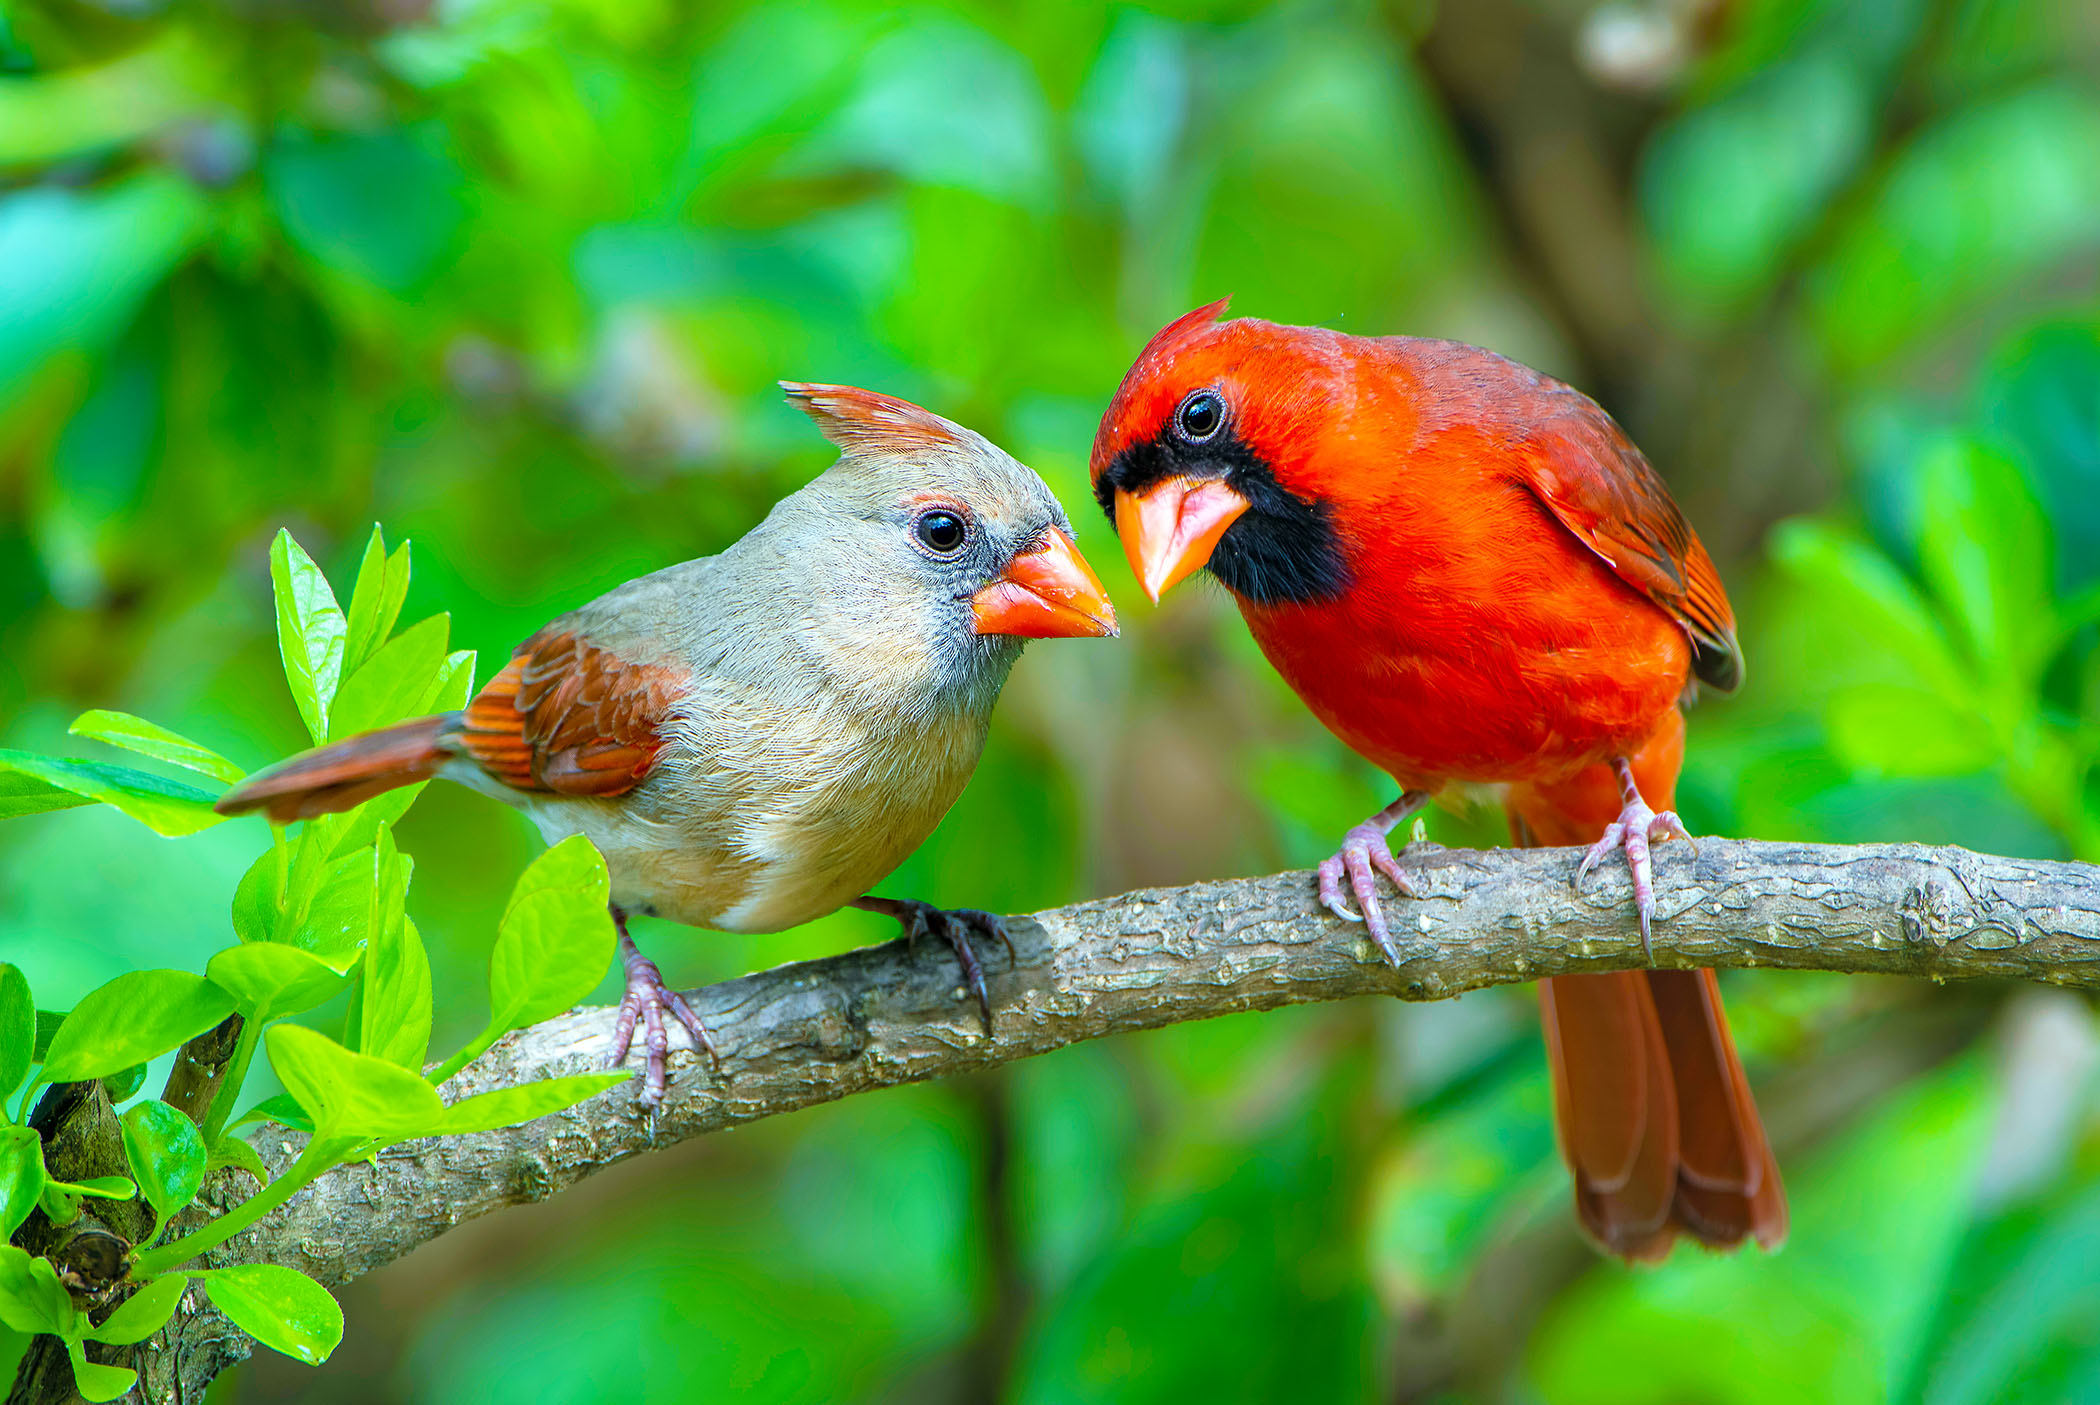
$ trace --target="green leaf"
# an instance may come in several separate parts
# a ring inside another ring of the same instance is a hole
[[[79,716],[69,728],[69,734],[103,742],[195,771],[229,784],[240,780],[244,774],[242,768],[211,750],[165,728],[126,713],[94,709]]]
[[[101,1080],[107,1097],[113,1105],[120,1105],[136,1094],[143,1085],[147,1071],[146,1063],[137,1063]]]
[[[286,844],[278,843],[259,855],[237,884],[229,918],[236,935],[243,943],[272,942],[284,920],[290,851]]]
[[[558,1077],[496,1090],[460,1100],[448,1109],[438,1131],[446,1135],[461,1135],[517,1125],[585,1101],[631,1078],[626,1071]]]
[[[395,876],[383,882],[377,897],[365,963],[363,999],[359,1013],[359,1048],[365,1053],[419,1073],[425,1058],[433,1021],[432,982],[428,956],[413,923],[402,910],[410,872],[410,861],[395,852],[391,832],[382,829],[378,846],[382,866],[390,866]]]
[[[435,676],[430,690],[416,712],[420,714],[442,713],[462,709],[472,695],[476,654],[475,650],[460,650],[449,654]]]
[[[70,1012],[38,1009],[36,1013],[36,1032],[32,1063],[40,1063],[45,1060],[52,1040]]]
[[[42,1155],[40,1135],[27,1126],[0,1125],[0,1243],[5,1243],[35,1209],[44,1191],[47,1177]]]
[[[54,1226],[64,1227],[72,1223],[79,1217],[81,1197],[64,1183],[46,1178],[39,1199],[39,1207]]]
[[[1797,518],[1778,525],[1773,536],[1773,556],[1780,568],[1814,593],[1819,611],[1848,621],[1854,639],[1871,642],[1882,653],[1901,661],[1910,676],[1954,705],[1965,705],[1978,696],[1972,670],[1962,664],[1929,607],[1902,572],[1879,551],[1822,523]]]
[[[355,988],[345,1027],[345,1045],[418,1069],[430,1026],[428,964],[418,937],[414,953],[404,951],[405,900],[412,873],[412,861],[398,852],[389,827],[379,826],[372,849],[374,880],[364,929],[367,934],[366,979]],[[368,997],[376,987],[386,993],[385,1009],[378,1015],[367,1014]],[[415,970],[421,970],[422,999],[419,1017],[414,999]],[[382,959],[387,969],[375,973],[373,963]]]
[[[546,850],[520,877],[502,918],[491,962],[491,1029],[510,1030],[550,1018],[581,1002],[603,977],[612,957],[616,938],[608,910],[609,878],[603,858],[585,837],[578,834]]]
[[[381,525],[375,522],[361,558],[346,616],[345,672],[353,671],[384,639],[386,630],[379,626],[380,605],[385,589],[386,549]]]
[[[1971,654],[1987,675],[2026,687],[2057,639],[2052,599],[2053,565],[2049,529],[2025,475],[2008,458],[1956,440],[1929,454],[1920,468],[1923,478],[1919,554],[1921,570],[1937,598],[1959,626]]]
[[[261,1343],[309,1364],[323,1363],[342,1339],[343,1319],[339,1304],[319,1283],[294,1269],[274,1264],[247,1264],[201,1273],[214,1305],[238,1326]]]
[[[71,1336],[77,1316],[70,1297],[58,1281],[55,1270],[49,1259],[31,1257],[26,1251],[12,1245],[0,1244],[0,1320],[17,1331]]]
[[[385,792],[345,812],[322,817],[311,826],[309,832],[328,854],[339,856],[373,846],[380,830],[396,823],[404,816],[427,786],[428,782],[419,782]]]
[[[414,714],[430,691],[447,657],[449,615],[441,614],[420,621],[377,650],[367,662],[344,680],[330,714],[329,738],[337,740],[394,723]]]
[[[136,1197],[138,1189],[135,1183],[125,1176],[109,1175],[78,1182],[66,1182],[52,1181],[52,1185],[72,1194],[90,1198],[116,1200],[130,1200]]]
[[[137,1372],[131,1369],[105,1365],[87,1361],[81,1340],[68,1339],[67,1348],[73,1370],[76,1390],[85,1400],[96,1403],[117,1401],[130,1392],[137,1381]]]
[[[242,1170],[253,1176],[260,1185],[269,1185],[271,1178],[268,1169],[254,1146],[242,1138],[225,1134],[212,1148],[207,1161],[207,1173],[229,1167]]]
[[[79,807],[96,802],[73,791],[31,775],[16,771],[0,764],[0,820]]]
[[[190,1203],[201,1189],[208,1163],[200,1130],[186,1115],[163,1101],[148,1098],[127,1109],[119,1120],[128,1164],[142,1194],[162,1224]]]
[[[607,908],[609,880],[603,859],[584,836],[573,836],[544,852],[518,880],[501,922],[491,961],[491,1019],[481,1033],[428,1075],[439,1086],[510,1030],[554,1016],[582,1000],[602,977],[616,939]]]
[[[187,1287],[187,1275],[170,1272],[135,1290],[102,1324],[88,1328],[84,1338],[112,1345],[131,1345],[144,1341],[162,1328],[174,1314]]]
[[[36,1032],[36,1013],[26,977],[13,963],[0,962],[0,1105],[21,1085],[33,1060]],[[0,1117],[4,1115],[4,1106],[0,1106]]]
[[[287,1093],[280,1093],[258,1102],[236,1119],[235,1126],[253,1122],[272,1121],[297,1131],[312,1133],[314,1129],[313,1119],[300,1104],[297,1098]]]
[[[172,1050],[214,1026],[234,1011],[232,997],[206,978],[174,969],[127,972],[87,995],[76,1005],[53,1037],[41,1077],[52,1083],[97,1080]]]
[[[344,1046],[354,1052],[368,1052],[363,1042],[364,1026],[363,1008],[366,992],[365,972],[362,965],[350,983],[340,1035],[336,1036]]]
[[[272,545],[271,564],[281,657],[290,691],[316,745],[328,739],[327,721],[341,674],[347,623],[323,574],[287,531],[280,530]]]
[[[430,1134],[444,1119],[444,1106],[431,1085],[413,1073],[381,1059],[352,1052],[315,1031],[294,1025],[279,1025],[264,1036],[273,1067],[288,1091],[314,1119],[316,1139],[392,1142]]]
[[[122,766],[84,760],[49,757],[0,748],[0,819],[97,802],[108,804],[164,836],[179,837],[211,827],[225,819],[212,809],[216,796],[185,783]]]
[[[222,949],[207,964],[206,977],[232,995],[239,1012],[257,1023],[309,1010],[341,991],[348,978],[318,957],[296,947],[275,942],[255,942]]]
[[[407,593],[410,574],[409,544],[405,541],[388,557],[381,528],[375,524],[360,566],[349,609],[344,665],[346,673],[353,673],[385,643],[399,615]]]
[[[330,835],[315,824],[293,845],[278,845],[261,855],[238,885],[232,909],[232,924],[243,942],[277,942],[307,951],[343,973],[356,964],[365,945],[376,874],[371,846],[331,858]]]

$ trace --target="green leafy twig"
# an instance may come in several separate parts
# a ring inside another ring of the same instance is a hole
[[[137,1382],[132,1370],[87,1360],[84,1344],[131,1345],[164,1328],[191,1280],[202,1281],[218,1309],[256,1339],[311,1363],[325,1359],[343,1333],[341,1313],[325,1289],[293,1268],[262,1262],[209,1267],[198,1261],[262,1222],[328,1171],[406,1140],[466,1135],[539,1117],[597,1095],[624,1075],[552,1078],[446,1104],[422,1069],[434,1017],[429,962],[406,905],[414,867],[391,833],[421,787],[410,787],[288,833],[280,830],[241,881],[231,909],[236,942],[214,955],[204,972],[130,971],[88,995],[63,1016],[38,1013],[21,971],[0,963],[0,1116],[18,1087],[23,1114],[39,1086],[103,1080],[115,1103],[133,1096],[144,1064],[237,1016],[241,1024],[218,1087],[198,1121],[162,1100],[136,1101],[118,1119],[128,1175],[63,1181],[48,1172],[38,1131],[12,1120],[0,1125],[0,1241],[40,1208],[58,1230],[77,1220],[83,1198],[142,1196],[152,1220],[117,1283],[91,1286],[68,1279],[51,1257],[0,1247],[0,1331],[54,1336],[72,1363],[75,1387],[90,1400],[116,1399]],[[293,699],[316,742],[462,703],[472,686],[473,655],[448,651],[443,615],[393,633],[408,587],[408,547],[390,553],[375,528],[347,615],[310,557],[282,532],[270,553],[282,658]],[[523,876],[497,936],[488,1027],[436,1073],[459,1068],[512,1028],[575,1004],[597,983],[612,954],[604,860],[581,839],[554,847]],[[169,835],[217,823],[209,792],[128,768],[0,752],[0,817],[103,801]],[[260,1110],[313,1131],[303,1154],[273,1180],[253,1146],[227,1132],[258,1048],[289,1092]],[[243,774],[236,764],[172,731],[131,715],[97,710],[77,720],[73,733],[229,782]],[[164,1244],[167,1227],[195,1203],[211,1172],[231,1166],[255,1177],[259,1192]],[[352,1000],[341,1040],[292,1022],[348,990]],[[92,1315],[103,1291],[130,1293],[98,1326]]]

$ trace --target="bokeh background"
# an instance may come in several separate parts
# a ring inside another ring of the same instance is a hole
[[[1682,808],[1695,832],[1843,841],[1914,839],[2100,861],[2100,11],[2087,0],[1462,0],[1410,3],[724,5],[668,0],[0,0],[0,745],[84,754],[63,727],[87,706],[137,711],[255,766],[300,744],[269,627],[266,542],[288,525],[344,586],[374,520],[414,542],[409,619],[444,610],[484,673],[540,621],[631,575],[724,546],[830,457],[773,381],[847,380],[907,395],[986,432],[1046,474],[1125,609],[1122,641],[1041,645],[1017,669],[977,783],[887,891],[1002,909],[1309,862],[1388,794],[1270,676],[1215,589],[1145,607],[1084,487],[1093,423],[1138,346],[1167,317],[1227,292],[1248,315],[1483,342],[1592,391],[1651,453],[1720,561],[1744,625],[1747,690],[1696,710]],[[1138,1401],[1198,1399],[1632,1401],[2100,1400],[2100,1042],[2088,1000],[2062,991],[1755,973],[1725,983],[1797,1207],[1786,1251],[1629,1273],[1590,1254],[1573,1232],[1528,991],[1415,1007],[1372,1001],[1223,1020],[1081,1047],[972,1080],[860,1098],[649,1156],[551,1202],[471,1225],[348,1291],[349,1338],[323,1370],[260,1359],[213,1390],[219,1401]],[[0,947],[57,1007],[130,965],[199,965],[229,938],[226,901],[266,832],[251,820],[170,842],[99,806],[0,825]],[[514,814],[437,786],[402,827],[445,1028],[467,1032],[502,895],[537,845]],[[644,940],[684,984],[891,936],[885,922],[851,913],[772,939],[648,927]],[[1434,839],[1498,843],[1495,818],[1435,815]]]

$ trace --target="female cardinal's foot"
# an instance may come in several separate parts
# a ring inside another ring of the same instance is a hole
[[[696,1049],[705,1049],[718,1075],[721,1068],[720,1056],[703,1022],[679,994],[667,988],[656,963],[642,955],[627,931],[625,913],[613,908],[625,978],[625,993],[616,1017],[612,1051],[606,1066],[613,1069],[626,1062],[639,1021],[644,1031],[645,1061],[644,1087],[638,1102],[652,1116],[660,1107],[667,1089],[668,1036],[665,1024],[666,1012],[683,1026]]]
[[[1407,791],[1391,805],[1349,831],[1339,852],[1323,861],[1318,868],[1320,902],[1346,921],[1362,922],[1391,966],[1402,964],[1382,911],[1377,891],[1377,874],[1383,873],[1403,896],[1413,896],[1416,890],[1392,854],[1387,838],[1392,828],[1424,806],[1430,797],[1427,791]],[[1362,914],[1351,911],[1343,900],[1341,886],[1345,876]]]
[[[1015,962],[1014,948],[1003,918],[988,912],[972,909],[941,909],[927,902],[866,896],[853,900],[849,906],[894,917],[901,923],[908,945],[915,948],[919,936],[935,931],[951,944],[969,989],[975,996],[982,1010],[987,1036],[993,1033],[992,1007],[982,965],[968,937],[972,928],[1000,941],[1006,948],[1010,968]]]
[[[1616,850],[1623,850],[1630,870],[1637,904],[1644,957],[1651,959],[1650,932],[1655,905],[1650,857],[1650,845],[1675,838],[1696,844],[1673,811],[1654,812],[1642,799],[1627,760],[1619,757],[1612,764],[1621,787],[1623,807],[1619,817],[1607,827],[1602,837],[1589,848],[1575,878],[1578,888],[1593,866]]]

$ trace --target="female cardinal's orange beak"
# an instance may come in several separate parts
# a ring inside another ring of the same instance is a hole
[[[1206,565],[1223,533],[1251,506],[1243,496],[1220,480],[1169,479],[1137,495],[1118,488],[1115,494],[1115,521],[1129,561],[1142,587],[1155,604],[1169,587]]]
[[[1113,608],[1105,590],[1069,536],[1053,526],[1034,549],[1016,556],[1002,575],[972,596],[975,632],[981,635],[1007,635],[1031,638],[1116,636],[1118,630]]]

